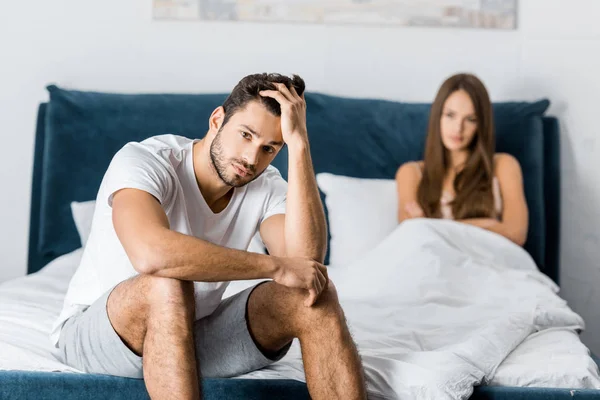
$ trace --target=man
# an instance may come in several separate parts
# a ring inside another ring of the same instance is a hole
[[[64,307],[52,333],[58,358],[66,364],[87,372],[143,378],[151,398],[200,399],[199,377],[229,377],[259,369],[284,357],[294,337],[300,339],[308,388],[313,399],[366,399],[363,374],[358,353],[350,335],[333,284],[328,281],[326,268],[322,265],[326,244],[326,224],[309,153],[303,80],[296,75],[292,79],[276,74],[257,74],[242,78],[225,102],[211,113],[207,135],[200,141],[172,135],[155,136],[140,143],[129,143],[114,156],[99,189],[92,229],[81,263],[69,286]],[[222,295],[229,280],[272,279],[222,301]],[[285,143],[289,147],[289,184],[270,163]],[[270,255],[245,252],[257,229]]]

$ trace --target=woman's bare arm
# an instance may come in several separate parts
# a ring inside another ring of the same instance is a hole
[[[506,154],[498,154],[496,157],[496,173],[499,183],[503,204],[502,220],[498,221],[493,219],[468,219],[459,221],[484,228],[497,233],[509,239],[518,245],[523,246],[527,238],[528,224],[528,210],[524,192],[521,168],[518,162],[513,156]]]
[[[414,218],[423,217],[423,213],[417,202],[417,191],[421,178],[418,168],[420,167],[414,162],[409,162],[402,165],[398,170],[396,174],[396,185],[398,193],[398,211],[397,216],[399,224],[400,223],[407,219]]]

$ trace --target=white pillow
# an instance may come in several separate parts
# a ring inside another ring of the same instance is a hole
[[[328,212],[329,228],[331,237],[329,265],[341,265],[351,262],[373,248],[398,226],[397,217],[397,191],[395,179],[368,179],[349,177],[320,172],[317,176],[318,186],[325,195],[325,202]]]
[[[80,202],[74,202],[76,201],[70,203],[72,214],[80,239],[83,248],[87,242],[87,241],[90,234],[92,223],[95,207],[95,199],[90,201]]]

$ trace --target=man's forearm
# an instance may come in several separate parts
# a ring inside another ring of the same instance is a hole
[[[326,241],[327,237],[326,224],[323,207],[320,198],[314,172],[308,142],[288,144],[289,160],[287,200],[285,222],[285,233],[286,253],[287,257],[301,257],[310,258],[319,262],[323,262],[326,250]]]
[[[157,276],[194,281],[203,281],[207,282],[272,278],[276,268],[275,257],[222,247],[200,239],[164,228],[147,235],[145,239],[147,246],[145,253],[139,257],[137,271]]]

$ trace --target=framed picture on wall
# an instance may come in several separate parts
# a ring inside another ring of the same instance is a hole
[[[324,24],[353,24],[387,26],[460,27],[465,28],[500,29],[515,29],[517,16],[517,0],[295,0],[153,0],[153,17],[157,20],[253,21],[262,22],[314,23]]]

